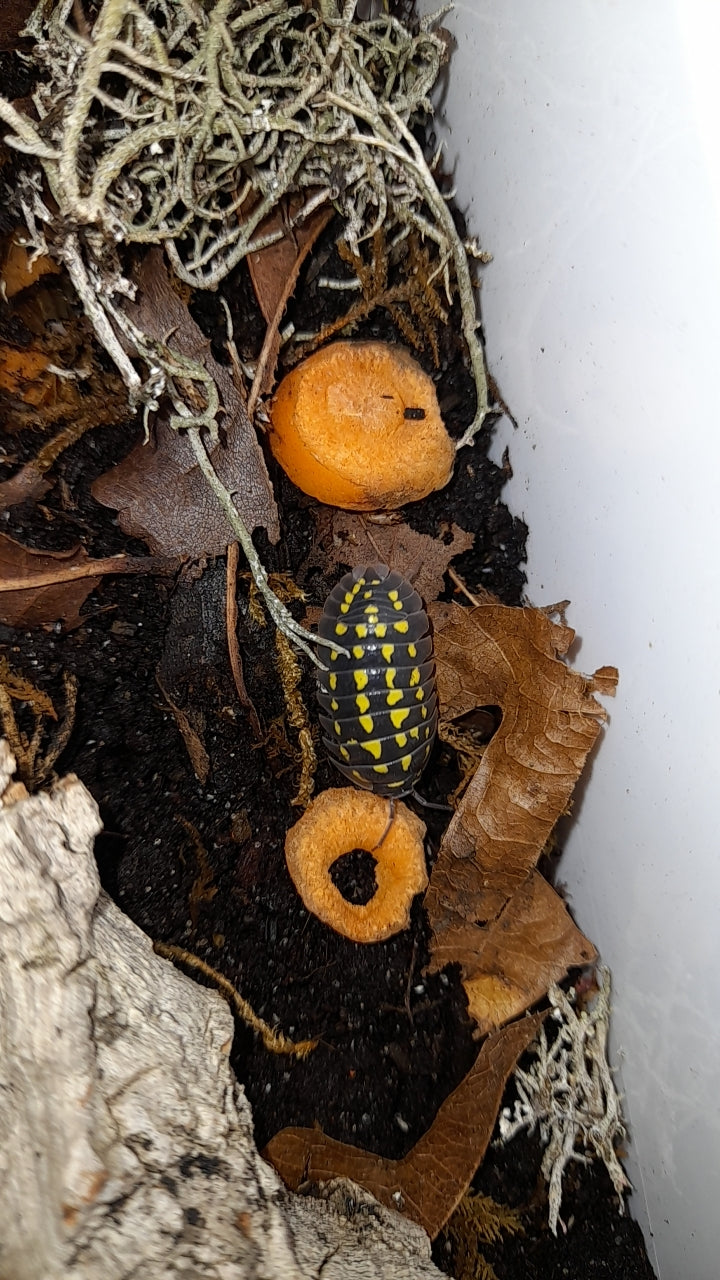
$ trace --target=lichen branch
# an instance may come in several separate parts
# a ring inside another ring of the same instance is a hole
[[[91,27],[73,0],[40,1],[25,30],[36,41],[30,56],[41,73],[34,98],[35,120],[0,98],[0,118],[10,130],[4,141],[27,158],[19,164],[12,198],[27,227],[30,243],[63,261],[98,338],[124,378],[132,407],[143,405],[146,425],[165,395],[172,401],[171,425],[189,429],[198,460],[244,551],[275,623],[308,654],[316,639],[298,625],[268,588],[266,575],[232,500],[212,468],[200,432],[217,439],[220,398],[203,365],[152,339],[129,320],[122,301],[133,296],[128,248],[163,244],[177,277],[194,288],[215,289],[247,254],[273,243],[284,230],[267,230],[267,219],[287,195],[302,193],[305,217],[316,201],[330,202],[343,219],[343,237],[352,252],[381,228],[391,246],[413,232],[435,255],[428,278],[442,280],[448,300],[456,290],[477,394],[476,418],[459,445],[469,443],[487,414],[487,382],[466,250],[411,128],[431,108],[428,97],[446,53],[428,18],[412,31],[386,12],[370,21],[355,20],[355,0],[217,0],[212,6],[184,0],[103,0]]]
[[[229,492],[215,471],[199,431],[195,429],[189,431],[189,440],[199,466],[209,485],[216,497],[246,557],[254,580],[265,601],[266,605],[275,625],[287,636],[321,669],[326,669],[310,645],[324,644],[331,649],[349,656],[344,648],[333,641],[321,638],[307,630],[298,623],[270,587],[267,573],[253,544],[251,536],[240,515]]]
[[[548,1183],[549,1226],[556,1235],[562,1198],[562,1181],[565,1168],[571,1160],[586,1161],[590,1155],[603,1161],[619,1198],[620,1213],[623,1209],[623,1196],[630,1185],[617,1156],[616,1145],[625,1135],[619,1100],[606,1054],[610,1011],[610,971],[601,967],[597,971],[598,992],[590,1006],[579,1011],[574,1006],[574,993],[567,994],[555,984],[548,992],[557,1031],[550,1037],[542,1026],[538,1037],[527,1052],[534,1058],[528,1067],[517,1068],[512,1078],[519,1096],[512,1108],[504,1108],[499,1117],[500,1140],[504,1145],[523,1129],[531,1132],[537,1127],[546,1147],[541,1170]]]

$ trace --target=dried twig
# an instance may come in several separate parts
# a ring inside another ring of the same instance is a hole
[[[135,557],[122,553],[95,560],[90,559],[80,564],[60,566],[56,569],[8,579],[0,579],[0,593],[6,592],[37,589],[53,585],[91,577],[97,577],[115,574],[151,574],[159,576],[172,576],[179,569],[183,562],[182,558],[154,556],[144,557]]]
[[[311,1040],[294,1042],[272,1028],[256,1014],[249,1004],[225,977],[199,957],[181,947],[156,941],[152,944],[155,952],[163,957],[201,973],[212,982],[242,1020],[255,1032],[260,1035],[266,1049],[274,1053],[291,1055],[301,1059],[308,1056],[317,1046],[317,1041]]]
[[[237,578],[239,559],[239,548],[237,543],[230,543],[227,549],[226,574],[226,629],[229,659],[237,694],[242,706],[247,709],[256,741],[260,741],[262,733],[259,717],[245,685],[243,667],[237,635],[238,610],[237,605]]]

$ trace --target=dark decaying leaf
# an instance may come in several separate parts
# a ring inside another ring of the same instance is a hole
[[[0,511],[8,511],[14,506],[27,501],[37,501],[43,498],[52,486],[52,482],[44,477],[32,463],[25,463],[15,474],[5,481],[0,482]]]
[[[505,1084],[520,1054],[534,1038],[543,1019],[543,1014],[528,1016],[487,1037],[470,1072],[440,1108],[430,1128],[403,1160],[389,1160],[327,1137],[320,1129],[286,1128],[274,1136],[263,1152],[289,1187],[296,1191],[303,1183],[318,1183],[345,1176],[370,1191],[386,1207],[400,1211],[421,1225],[433,1239],[437,1235],[462,1198],[484,1154],[492,1133]]]
[[[618,674],[604,667],[596,682],[569,669],[561,660],[575,633],[552,622],[542,610],[510,608],[493,602],[468,609],[452,604],[434,603],[429,610],[434,629],[438,689],[443,718],[451,720],[481,706],[499,706],[503,718],[443,838],[424,903],[431,925],[431,971],[459,962],[472,1016],[485,1031],[502,1024],[535,1001],[572,966],[592,961],[595,950],[574,925],[559,897],[533,871],[556,821],[563,814],[606,714],[592,695],[596,687],[610,693]]]
[[[474,541],[474,535],[453,524],[447,529],[447,541],[418,532],[405,523],[377,523],[360,514],[337,511],[325,518],[326,509],[322,509],[320,520],[320,540],[325,564],[349,565],[353,567],[375,563],[386,563],[403,574],[426,601],[434,600],[443,588],[443,577],[451,560],[470,548]]]
[[[193,557],[221,554],[235,537],[196,463],[192,450],[183,433],[173,431],[161,417],[157,423],[154,444],[137,445],[120,464],[99,478],[91,489],[96,499],[104,505],[116,508],[121,529],[145,540],[152,551]],[[200,361],[216,383],[224,410],[221,420],[222,443],[212,451],[211,458],[220,478],[231,493],[248,530],[263,526],[272,542],[279,538],[278,516],[264,459],[241,396],[228,368],[216,363],[209,344],[173,288],[160,250],[153,250],[145,257],[136,304],[126,304],[134,324],[159,341],[168,341],[179,353]]]
[[[100,576],[54,583],[21,590],[3,591],[0,595],[0,622],[13,627],[29,628],[61,622],[70,628],[80,621],[79,610],[88,596],[102,582]],[[37,551],[22,545],[4,534],[0,534],[0,578],[5,584],[61,567],[86,566],[90,559],[85,550],[80,546],[61,552]]]
[[[92,493],[98,502],[118,510],[118,521],[124,532],[145,542],[153,553],[197,558],[203,555],[222,555],[234,535],[197,464],[191,447],[185,436],[173,430],[162,419],[157,422],[153,440],[143,445],[138,445],[117,465],[93,482]],[[226,446],[212,450],[211,458],[220,477],[231,490],[237,485],[243,462],[243,448],[236,449],[239,437],[233,433],[227,439]]]

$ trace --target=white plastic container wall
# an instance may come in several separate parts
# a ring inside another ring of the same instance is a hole
[[[520,426],[500,425],[493,450],[509,445],[514,476],[504,493],[509,507],[529,522],[528,599],[539,605],[570,598],[569,620],[581,637],[574,663],[584,671],[612,663],[620,668],[620,687],[568,834],[560,872],[577,918],[612,969],[614,983],[613,1048],[631,1131],[629,1170],[635,1189],[631,1207],[644,1229],[651,1259],[661,1280],[716,1280],[720,1272],[720,751],[720,500],[720,5],[707,0],[461,0],[443,20],[457,42],[437,124],[471,229],[494,259],[483,271],[482,309],[490,366]]]

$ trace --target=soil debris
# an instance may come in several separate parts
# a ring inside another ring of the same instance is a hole
[[[500,1030],[486,1039],[470,1072],[440,1108],[427,1133],[401,1161],[383,1160],[359,1149],[340,1144],[317,1130],[285,1129],[275,1136],[263,1152],[291,1188],[297,1190],[305,1182],[316,1183],[346,1176],[367,1189],[387,1207],[400,1210],[422,1226],[433,1239],[449,1219],[465,1193],[490,1140],[504,1085],[518,1058],[537,1032],[543,1015],[533,1015]]]

